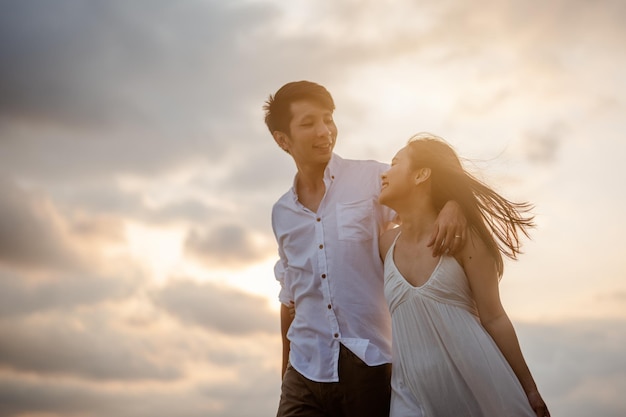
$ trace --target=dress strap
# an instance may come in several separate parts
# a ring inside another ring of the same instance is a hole
[[[401,231],[399,231],[389,248],[385,256],[385,265],[389,260],[393,261],[393,257],[392,255],[397,241],[401,233]],[[388,258],[391,256],[391,259]]]

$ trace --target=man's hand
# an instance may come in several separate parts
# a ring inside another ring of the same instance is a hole
[[[467,221],[458,203],[454,201],[448,201],[440,212],[435,222],[434,229],[428,244],[428,246],[433,248],[433,258],[443,254],[448,254],[452,255],[464,246],[467,233]]]

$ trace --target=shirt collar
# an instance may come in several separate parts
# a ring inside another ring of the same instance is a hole
[[[338,154],[333,153],[330,160],[327,165],[324,172],[324,181],[327,187],[333,180],[334,182],[335,176],[339,174],[341,163],[344,160]],[[298,200],[297,191],[296,192],[297,176],[298,174],[296,173],[293,178],[291,190],[292,198],[296,201]]]

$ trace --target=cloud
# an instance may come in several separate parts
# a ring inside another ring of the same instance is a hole
[[[208,92],[205,86],[196,91],[198,76],[201,72],[216,92],[227,92],[231,82],[226,76],[227,66],[215,58],[226,52],[237,54],[240,49],[237,44],[245,34],[238,31],[241,26],[253,30],[267,13],[263,7],[230,5],[226,7],[218,3],[173,3],[165,1],[153,1],[148,4],[113,1],[104,3],[63,0],[52,6],[44,1],[4,4],[1,21],[0,56],[12,65],[3,66],[0,75],[3,94],[0,103],[1,114],[77,124],[94,123],[104,126],[122,121],[129,123],[145,122],[151,111],[173,109],[185,96],[195,101],[185,103],[187,112],[211,111],[220,108],[215,101],[202,101],[211,107],[204,109],[193,109],[200,94]],[[152,106],[145,100],[152,97]]]
[[[36,268],[65,268],[76,267],[80,265],[76,252],[70,245],[64,234],[61,220],[51,202],[42,196],[24,191],[8,180],[0,178],[0,263]]]
[[[173,3],[165,1],[150,2],[149,6],[118,1],[99,3],[63,0],[54,6],[42,1],[4,4],[0,17],[0,59],[11,64],[0,67],[0,108],[2,137],[0,159],[4,166],[22,174],[39,177],[43,173],[66,177],[78,174],[104,175],[117,171],[152,173],[164,167],[182,164],[195,154],[212,161],[223,155],[234,134],[242,142],[254,140],[248,128],[238,131],[230,126],[231,121],[241,120],[242,103],[256,102],[255,93],[259,88],[243,69],[250,66],[246,38],[256,31],[271,10],[263,7],[233,5],[225,6],[220,3]],[[233,71],[232,60],[242,60],[241,70]],[[249,118],[249,110],[245,110],[244,118]]]
[[[42,331],[42,335],[23,338],[24,332],[15,333],[22,342],[38,342],[47,337],[49,347],[53,340],[51,356],[39,354],[38,362],[60,358],[57,350],[68,340],[77,340],[76,346],[70,346],[68,354],[74,353],[78,366],[62,360],[62,364],[69,369],[79,368],[85,360],[85,340],[100,340],[112,353],[97,350],[102,356],[90,356],[94,360],[114,360],[113,369],[118,371],[139,356],[145,357],[146,350],[153,350],[147,357],[160,358],[182,376],[177,379],[155,379],[149,385],[136,378],[126,378],[122,371],[116,384],[112,384],[83,372],[84,379],[42,377],[34,379],[18,373],[7,374],[6,365],[0,373],[0,410],[4,416],[32,412],[46,412],[52,415],[83,412],[95,416],[121,415],[130,417],[175,415],[196,416],[201,412],[224,417],[270,415],[275,412],[279,395],[280,379],[275,368],[265,362],[279,359],[278,336],[271,336],[274,341],[261,337],[249,342],[239,337],[229,344],[231,355],[220,359],[234,374],[211,378],[198,355],[204,348],[212,358],[219,357],[213,335],[203,335],[181,328],[166,338],[153,333],[151,338],[123,336],[95,326],[86,328],[89,337],[81,336],[75,331],[45,329],[41,326],[32,329]],[[623,320],[597,320],[550,323],[515,323],[524,354],[541,392],[553,415],[569,415],[573,417],[585,417],[590,415],[621,416],[626,409],[622,393],[626,387],[626,368],[622,352],[626,334]],[[204,371],[191,380],[185,380],[191,366]],[[17,331],[2,323],[2,337],[6,330]],[[140,361],[129,367],[135,370],[146,361]],[[28,345],[22,357],[36,349]],[[258,346],[258,354],[250,350],[253,342]],[[172,356],[172,349],[177,347],[180,356]],[[226,356],[229,348],[223,346],[219,350]],[[21,361],[20,356],[13,354],[11,361]],[[95,335],[103,330],[102,337]],[[13,364],[12,369],[21,369]]]
[[[280,193],[285,192],[285,185],[289,186],[292,182],[296,169],[292,159],[278,147],[268,133],[263,132],[260,138],[265,140],[249,158],[237,160],[231,171],[230,176],[220,183],[220,193],[227,195],[237,194],[237,197],[253,197],[261,195],[267,196],[268,192]]]
[[[529,133],[524,137],[523,150],[527,159],[533,164],[540,165],[552,164],[557,161],[558,153],[562,144],[562,139],[563,133],[559,132],[563,129],[554,128],[542,133]]]
[[[77,384],[69,384],[62,382],[52,383],[48,381],[35,381],[10,375],[0,375],[0,414],[4,416],[17,416],[24,413],[47,413],[51,415],[58,416],[82,411],[87,412],[101,409],[108,410],[107,402],[97,397],[108,397],[105,393],[99,392]]]
[[[545,399],[549,399],[548,403],[553,415],[574,415],[581,416],[590,415],[617,416],[626,411],[626,402],[621,395],[626,387],[626,359],[622,353],[626,337],[626,323],[622,320],[612,320],[585,320],[546,324],[536,323],[515,323],[524,355]],[[608,380],[617,385],[611,387],[603,386]],[[599,383],[602,389],[587,389]]]
[[[232,417],[252,417],[274,414],[279,396],[279,377],[275,371],[256,367],[248,369],[246,374],[237,382],[195,383],[179,386],[174,384],[133,385],[125,384],[104,388],[78,381],[17,378],[13,375],[0,375],[0,415],[13,416],[39,413],[52,416],[62,416],[78,414],[100,417],[118,416],[123,417],[200,417],[207,416]]]
[[[172,364],[168,364],[152,359],[153,353],[158,348],[149,341],[139,341],[132,335],[113,330],[108,325],[83,319],[79,326],[62,317],[50,316],[46,319],[28,318],[0,322],[0,362],[3,367],[24,372],[34,372],[47,375],[73,375],[88,379],[107,380],[149,379],[164,380],[174,379],[181,376],[181,371]]]
[[[200,260],[209,266],[217,267],[224,266],[233,266],[249,264],[262,259],[267,255],[268,251],[256,244],[250,232],[246,229],[240,226],[232,224],[222,224],[210,230],[201,231],[199,230],[192,230],[187,237],[185,244],[185,248],[188,253],[195,258]]]
[[[40,274],[32,277],[27,274],[0,270],[0,317],[10,317],[57,310],[71,312],[74,308],[127,297],[131,296],[138,287],[139,279],[128,277],[123,279],[118,276],[111,277],[100,276],[95,273],[88,275],[62,273],[42,278]]]
[[[545,226],[556,249],[534,269],[520,265],[529,295],[537,285],[544,289],[545,307],[533,307],[530,316],[576,310],[576,314],[623,317],[623,289],[619,285],[623,203],[619,193],[621,137],[625,93],[622,77],[626,3],[619,1],[483,2],[468,4],[454,0],[384,3],[353,1],[241,1],[221,2],[121,1],[33,0],[26,2],[3,2],[0,8],[0,192],[0,415],[74,415],[140,417],[215,415],[220,417],[274,415],[279,395],[280,334],[277,315],[266,300],[230,288],[228,268],[238,273],[276,253],[268,219],[272,204],[291,184],[295,169],[290,158],[274,144],[263,123],[261,105],[268,95],[290,80],[309,79],[326,85],[336,98],[344,157],[387,158],[415,131],[430,130],[480,154],[492,156],[519,144],[504,165],[509,178],[518,167],[520,181],[506,183],[507,196],[530,182],[531,192],[541,193]],[[623,319],[519,324],[517,328],[526,358],[554,415],[578,417],[593,415],[620,416],[626,414]],[[591,261],[571,258],[588,241],[604,242],[590,259],[604,259],[599,276]],[[571,224],[603,206],[602,222],[577,225],[576,239],[569,239]],[[586,296],[585,271],[596,272],[596,298]],[[173,278],[193,270],[194,279],[219,276],[223,285]],[[560,291],[564,281],[574,293],[548,305],[550,292]],[[177,258],[178,240],[188,232],[181,261]],[[582,164],[597,174],[592,181],[579,171]],[[570,300],[589,300],[583,313]],[[157,263],[164,280],[151,279]],[[153,259],[162,248],[172,259]],[[555,274],[550,282],[536,277]],[[136,226],[131,240],[128,225]]]
[[[257,333],[275,333],[279,330],[276,314],[270,311],[268,301],[261,297],[250,295],[228,287],[222,287],[212,283],[197,283],[187,280],[177,280],[170,283],[152,296],[155,304],[185,323],[203,327],[208,330],[221,332],[231,335],[251,335]]]

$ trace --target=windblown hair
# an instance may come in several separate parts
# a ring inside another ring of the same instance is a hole
[[[431,192],[435,210],[440,211],[448,201],[453,200],[459,204],[468,222],[469,228],[483,240],[496,263],[499,277],[503,275],[503,261],[502,254],[512,259],[517,259],[517,255],[521,253],[519,231],[529,238],[528,229],[534,227],[534,216],[529,213],[533,206],[526,202],[518,203],[509,201],[465,170],[453,148],[442,139],[429,133],[421,133],[412,137],[407,144],[411,159],[412,169],[431,168]]]
[[[291,103],[299,100],[307,100],[315,102],[327,109],[331,111],[335,111],[335,105],[332,97],[325,87],[309,81],[298,81],[288,83],[281,87],[274,95],[270,95],[263,107],[265,114],[265,122],[271,134],[278,131],[290,134],[289,127],[292,118],[291,109]]]

